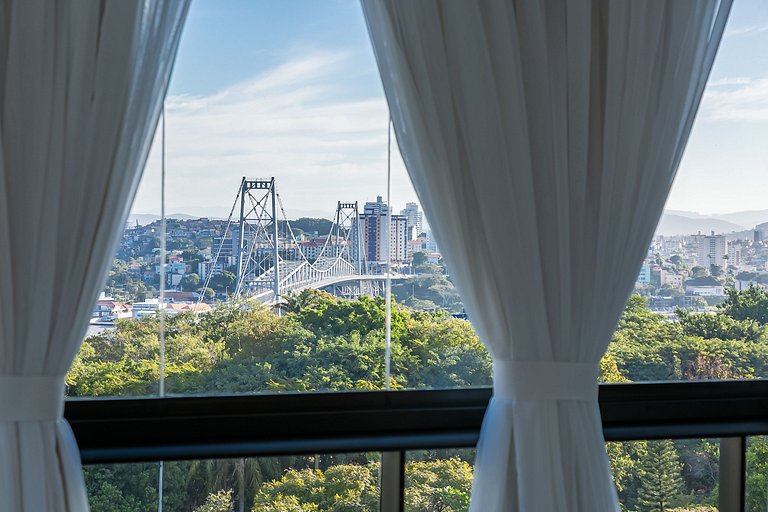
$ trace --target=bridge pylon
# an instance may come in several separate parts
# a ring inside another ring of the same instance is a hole
[[[334,255],[340,255],[355,265],[357,274],[363,274],[365,270],[362,229],[361,224],[358,206],[358,202],[346,202],[338,201],[334,222],[334,230],[335,246],[338,247],[338,252]]]
[[[233,248],[237,244],[237,266],[236,297],[245,292],[263,291],[271,287],[276,301],[280,295],[280,276],[279,269],[280,263],[277,208],[275,178],[263,179],[248,179],[244,176],[241,182],[240,197],[239,235],[237,241],[233,240]]]

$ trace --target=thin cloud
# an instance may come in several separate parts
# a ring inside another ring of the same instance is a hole
[[[748,26],[736,27],[726,30],[725,36],[747,36],[760,34],[768,31],[768,24],[761,24],[757,25],[752,25]]]
[[[718,87],[740,85],[746,85],[750,83],[752,79],[748,77],[729,77],[720,79],[707,82],[707,87]]]
[[[724,79],[718,82],[710,84],[703,97],[701,108],[702,119],[713,121],[768,121],[768,78],[751,79],[743,78],[736,79]]]
[[[287,61],[248,80],[206,96],[181,95],[168,98],[166,102],[166,133],[167,203],[170,210],[188,213],[227,216],[241,177],[277,177],[279,191],[290,216],[322,213],[330,216],[337,201],[364,201],[382,193],[385,186],[387,105],[382,93],[375,90],[369,95],[351,89],[343,77],[354,72],[355,63],[347,53],[317,52]],[[158,204],[156,188],[149,185],[158,179],[159,156],[154,148],[144,181],[134,204],[134,211],[156,210]],[[396,205],[416,199],[398,156],[393,165],[397,180],[393,185]]]

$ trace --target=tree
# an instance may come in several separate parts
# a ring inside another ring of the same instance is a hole
[[[459,295],[453,284],[445,273],[444,266],[426,263],[415,265],[415,271],[418,277],[393,285],[392,292],[396,299],[411,308],[424,310],[438,308],[453,312],[461,312],[463,306]]]
[[[707,276],[707,271],[705,267],[696,265],[698,266],[694,266],[691,270],[691,277],[694,278],[703,277]]]
[[[199,287],[196,291],[203,296],[205,300],[212,300],[215,296],[215,295],[214,291],[210,288],[205,288]]]
[[[232,490],[223,490],[209,495],[205,503],[194,509],[194,512],[233,512],[232,494]]]
[[[222,292],[228,290],[233,293],[234,291],[236,280],[235,274],[225,269],[224,271],[214,274],[211,278],[209,283],[210,287],[217,291]]]
[[[329,300],[332,296],[326,292],[309,288],[297,293],[288,293],[283,296],[284,301],[281,307],[287,312],[294,313],[300,313],[304,310],[310,308],[315,308],[320,307],[323,301]]]
[[[755,436],[748,439],[746,454],[746,505],[745,510],[752,511],[760,511],[765,510],[765,506],[768,501],[768,488],[765,484],[766,478],[768,474],[768,436]]]
[[[679,461],[673,442],[670,440],[648,441],[647,452],[641,463],[640,468],[642,482],[638,492],[638,503],[649,512],[666,512],[679,502],[682,492],[682,465]]]
[[[283,390],[287,391],[380,389],[384,381],[384,301],[380,298],[341,299],[315,289],[291,296],[289,311],[281,315],[246,300],[217,304],[210,313],[197,316],[181,314],[166,319],[166,388],[174,394],[246,393]],[[752,320],[737,320],[723,313],[702,315],[683,313],[676,322],[649,310],[643,297],[633,295],[628,302],[608,350],[600,365],[600,381],[611,382],[706,378],[730,376],[749,378],[768,376],[768,341],[761,335],[765,327]],[[232,489],[232,507],[257,508],[257,512],[368,511],[367,483],[371,474],[364,460],[345,473],[349,460],[340,460],[338,455],[324,455],[325,463],[315,466],[313,457],[297,457],[294,462],[269,458],[217,461],[167,462],[164,493],[167,510],[192,510],[205,504],[217,504],[210,495]],[[491,384],[492,360],[469,323],[442,312],[417,311],[396,302],[393,307],[391,367],[394,387],[451,388]],[[156,393],[159,371],[158,318],[117,322],[117,327],[86,339],[67,377],[68,396],[120,396]],[[157,465],[87,466],[86,475],[93,512],[148,511],[156,504]],[[406,467],[409,486],[419,490],[408,493],[409,512],[464,511],[469,483],[464,466],[450,462],[450,455],[441,455],[444,464]],[[609,460],[622,504],[630,511],[659,510],[638,505],[640,487],[650,474],[646,442],[607,444]],[[683,466],[685,492],[708,504],[716,490],[715,460],[702,440],[693,440],[674,444]],[[764,481],[768,466],[765,445],[756,439],[749,444],[748,454],[751,501],[764,503],[766,492],[758,482]],[[288,468],[322,469],[322,483],[312,484],[314,472],[294,476],[305,482],[299,489],[282,480]],[[267,488],[265,482],[281,486],[278,493],[263,492],[259,504],[253,498]],[[329,468],[344,463],[340,476]],[[312,488],[325,497],[312,498]]]
[[[473,467],[468,463],[458,458],[454,458],[423,461],[413,461],[406,464],[405,471],[406,480],[405,497],[405,509],[411,512],[464,512],[468,509],[473,475]]]
[[[201,280],[198,274],[194,273],[186,273],[182,278],[180,282],[181,289],[185,291],[194,291],[198,289],[200,285]]]
[[[697,276],[690,279],[686,281],[686,285],[693,286],[718,286],[723,284],[721,280],[716,277],[712,276],[705,275],[703,276]]]
[[[412,264],[414,268],[418,267],[426,263],[427,261],[427,257],[425,253],[421,252],[415,252],[412,257]]]
[[[322,218],[311,218],[303,217],[289,222],[294,231],[301,231],[305,233],[317,233],[318,236],[325,236],[330,233],[333,222],[330,220]],[[285,221],[278,221],[278,225],[281,232],[285,227]]]
[[[768,292],[758,287],[751,285],[748,289],[740,292],[734,289],[726,289],[727,298],[722,303],[718,305],[718,309],[724,314],[736,320],[753,320],[762,325],[768,324]]]
[[[379,501],[378,482],[378,463],[370,463],[366,465],[348,464],[341,464],[330,467],[324,471],[309,469],[290,469],[278,480],[263,484],[256,495],[252,512],[295,512],[326,511],[351,512],[373,512],[378,510]]]
[[[691,336],[699,336],[706,339],[739,340],[754,342],[762,340],[764,336],[765,328],[752,319],[736,320],[731,316],[721,313],[715,314],[691,312],[678,309],[676,314],[683,329],[684,334]]]
[[[756,272],[741,271],[736,275],[736,279],[742,281],[755,281],[758,277],[760,274]]]

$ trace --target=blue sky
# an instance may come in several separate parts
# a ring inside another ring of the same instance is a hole
[[[227,217],[241,176],[275,177],[289,216],[317,215],[330,216],[337,200],[370,200],[385,193],[387,109],[358,0],[193,0],[167,99],[167,212]],[[768,3],[764,0],[735,0],[729,25],[667,208],[713,213],[768,208],[768,26]],[[136,213],[159,212],[159,152],[154,148],[133,208]],[[394,146],[392,203],[398,209],[416,197]]]
[[[705,213],[717,213],[768,208],[768,107],[768,3],[764,0],[735,0],[731,15],[687,149],[667,204],[667,208],[699,211]]]

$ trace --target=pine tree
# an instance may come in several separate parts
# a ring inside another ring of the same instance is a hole
[[[682,478],[681,473],[682,465],[679,461],[673,442],[669,440],[648,442],[648,451],[641,464],[641,483],[638,493],[638,502],[643,512],[666,512],[672,505],[673,501],[679,497],[682,491]]]

